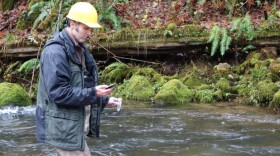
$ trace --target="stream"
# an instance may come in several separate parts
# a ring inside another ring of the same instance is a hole
[[[280,116],[274,114],[270,111],[258,108],[246,106],[238,106],[231,104],[217,104],[213,105],[207,104],[192,104],[184,106],[168,107],[158,106],[154,106],[148,103],[133,101],[124,101],[124,107],[119,112],[114,108],[106,108],[103,113],[101,119],[101,134],[100,139],[86,139],[92,155],[105,156],[105,155],[120,156],[167,155],[186,156],[280,156]],[[55,150],[50,146],[37,143],[35,136],[35,120],[34,118],[35,106],[30,106],[26,107],[4,107],[0,108],[0,156],[56,156]]]

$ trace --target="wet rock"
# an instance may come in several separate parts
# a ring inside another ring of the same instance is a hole
[[[156,95],[155,98],[155,103],[160,104],[169,104],[173,105],[180,104],[185,104],[192,101],[194,95],[193,91],[192,91],[180,81],[176,79],[173,79],[164,84]]]
[[[214,66],[214,70],[215,69],[218,71],[228,71],[230,69],[231,65],[227,63],[219,63],[218,65]]]
[[[19,85],[15,83],[11,83],[3,82],[5,83],[0,83],[0,106],[10,105],[23,106],[31,105],[32,103],[32,102],[26,91]]]

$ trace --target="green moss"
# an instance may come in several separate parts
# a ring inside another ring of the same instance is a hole
[[[196,91],[196,98],[199,102],[204,103],[212,103],[214,100],[214,94],[213,90],[206,89],[204,90],[200,90]]]
[[[127,40],[129,38],[135,38],[136,36],[136,34],[131,31],[131,30],[127,28],[123,28],[117,31],[111,35],[108,36],[107,41],[116,40]]]
[[[247,65],[248,67],[249,61],[247,60],[245,61],[241,64],[236,67],[235,70],[236,68],[236,73],[240,74],[244,74],[246,70]]]
[[[221,89],[223,92],[231,92],[232,91],[232,87],[230,85],[230,81],[226,79],[222,78],[218,80],[216,84],[217,88]]]
[[[164,84],[169,81],[169,79],[164,77],[164,76],[160,78],[160,80],[154,83],[152,84],[154,84],[153,87],[156,93],[157,93]]]
[[[249,62],[251,66],[253,66],[259,62],[260,60],[261,62],[262,57],[261,53],[257,52],[252,52],[251,54],[250,52],[246,59],[247,61],[248,59],[248,63]]]
[[[132,30],[129,28],[123,28],[111,34],[106,36],[108,44],[109,43],[111,43],[113,41],[135,41],[139,42],[143,40],[146,41],[150,38],[159,37],[160,37],[160,33],[152,29],[146,29],[148,28]]]
[[[0,83],[0,106],[8,105],[25,106],[33,104],[27,93],[20,85],[12,83]]]
[[[204,81],[196,76],[190,76],[188,75],[184,77],[182,81],[184,85],[188,86],[190,89],[193,89],[198,87],[202,85],[203,83],[204,85]]]
[[[279,108],[280,106],[280,91],[277,91],[274,95],[270,106],[272,107],[276,107]]]
[[[100,78],[101,82],[106,83],[111,83],[115,82],[117,83],[121,83],[124,81],[122,80],[129,79],[132,75],[133,69],[131,68],[126,64],[118,62],[114,62],[108,66],[102,71],[100,73]]]
[[[209,35],[210,33],[211,32],[206,29],[202,27],[198,26],[194,24],[188,24],[190,25],[186,25],[180,28],[181,29],[176,29],[176,31],[174,31],[174,35],[172,36],[177,37],[177,36],[180,37],[204,37]]]
[[[174,23],[170,23],[168,24],[166,29],[171,30],[172,31],[177,29],[177,25]]]
[[[269,68],[271,72],[278,74],[280,74],[280,60],[274,60],[276,61],[273,60],[270,64]]]
[[[250,96],[250,92],[252,91],[252,88],[247,86],[247,84],[241,84],[239,85],[238,86],[238,96],[243,97],[245,97],[248,96],[246,97]]]
[[[199,90],[205,90],[212,89],[211,85],[206,84],[202,84],[202,85],[197,87],[196,89]]]
[[[279,30],[280,26],[278,22],[276,22],[277,20],[272,23],[268,22],[267,20],[263,20],[263,21],[257,29],[256,32],[256,36],[257,38],[272,37],[279,37],[280,35]]]
[[[192,91],[180,81],[176,79],[173,79],[164,84],[156,95],[155,98],[155,102],[161,104],[170,104],[174,105],[179,104],[185,104],[192,101],[194,95]]]
[[[256,87],[257,89],[257,98],[259,103],[264,103],[269,102],[273,99],[273,95],[277,92],[278,88],[276,84],[270,81],[267,81],[266,80],[258,82]]]
[[[154,90],[148,79],[142,76],[136,75],[137,76],[132,76],[129,81],[128,81],[124,87],[125,87],[124,94],[127,99],[143,101],[147,101],[151,100],[151,99],[154,95]]]
[[[217,98],[218,101],[223,100],[223,91],[220,89],[219,89],[213,93],[216,100]]]
[[[267,70],[267,65],[263,64],[256,64],[254,68],[250,70],[250,75],[253,81],[257,82],[261,80],[269,80],[267,79],[271,80],[271,73],[270,75],[268,68]],[[263,62],[267,62],[265,61],[260,61]]]
[[[254,79],[252,75],[248,75],[243,77],[242,77],[237,86],[236,85],[238,95],[238,99],[241,101],[239,103],[243,104],[247,104],[258,105],[258,89],[256,83],[257,82],[252,79]],[[242,101],[243,100],[245,101]]]
[[[140,75],[145,77],[150,81],[154,83],[155,82],[160,82],[162,80],[162,76],[154,69],[150,67],[143,67],[145,68],[140,68],[136,69],[135,73],[132,75]]]
[[[166,30],[172,31],[172,35],[170,39],[175,41],[180,40],[183,42],[189,42],[193,40],[196,41],[201,42],[201,38],[205,38],[206,41],[209,33],[208,30],[193,24],[182,27],[180,29],[176,29],[176,25],[177,24],[171,23],[165,28],[161,29],[148,29],[146,28],[133,30],[130,28],[123,28],[115,32],[108,35],[108,34],[104,36],[106,39],[105,43],[100,40],[101,41],[98,41],[104,45],[109,43],[111,47],[112,46],[116,47],[116,45],[123,46],[137,47],[142,46],[147,46],[147,48],[150,44],[154,46],[154,44],[160,41],[162,42],[164,38],[163,34],[165,34]],[[160,40],[154,43],[152,43],[156,40]],[[188,37],[187,41],[185,38]],[[102,39],[103,37],[98,37]],[[188,38],[192,37],[193,39]]]

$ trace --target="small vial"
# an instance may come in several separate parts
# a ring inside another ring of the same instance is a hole
[[[118,100],[117,111],[120,111],[122,103],[122,98],[119,98]]]
[[[122,103],[122,98],[119,98],[113,101],[118,103],[117,107],[117,111],[120,111]]]

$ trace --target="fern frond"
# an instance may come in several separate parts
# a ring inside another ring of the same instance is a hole
[[[213,27],[209,38],[207,42],[210,43],[213,41],[215,34],[213,30]]]
[[[261,8],[262,4],[261,0],[256,0],[256,3],[259,8],[260,6]]]
[[[213,56],[216,52],[219,44],[220,38],[220,34],[221,28],[218,26],[214,26],[211,31],[211,34],[209,39],[208,42],[212,42],[211,52],[211,56]]]
[[[226,50],[228,50],[232,40],[232,37],[230,36],[228,36],[226,42]]]
[[[40,65],[39,61],[35,58],[29,60],[25,62],[24,62],[18,70],[18,72],[25,73],[23,74],[28,74],[32,72],[34,67],[36,69],[37,69],[41,66]]]
[[[236,31],[237,30],[239,25],[240,25],[241,19],[242,18],[237,18],[233,20],[232,23],[231,32]]]
[[[33,15],[33,14],[36,15],[36,19],[34,21],[32,29],[33,29],[49,15],[51,9],[54,4],[55,0],[50,0],[52,1],[48,1],[38,2],[32,5],[28,13],[28,15],[29,17]]]
[[[43,9],[39,16],[38,16],[35,20],[32,27],[33,27],[32,30],[34,28],[48,16],[48,12],[47,11]]]
[[[256,47],[252,45],[249,45],[242,49],[243,52],[248,53],[248,51],[256,48]]]
[[[239,18],[236,19],[232,21],[232,25],[231,32],[237,31],[236,32],[237,34],[236,39],[238,39],[242,37],[246,39],[247,40],[251,40],[255,38],[255,32],[254,27],[252,22],[251,17],[248,12],[243,19]]]
[[[120,21],[116,15],[115,11],[112,9],[112,10],[108,16],[108,19],[112,21],[113,23],[114,29],[119,30],[117,29],[121,29],[121,26]]]
[[[232,39],[227,33],[227,29],[225,28],[223,28],[221,34],[222,32],[222,39],[220,43],[220,52],[222,56],[224,55],[227,50],[228,50]]]
[[[112,24],[115,30],[116,28],[117,30],[121,28],[121,24],[119,19],[116,15],[115,11],[112,7],[112,6],[110,7],[104,11],[100,13],[100,17],[99,15],[100,20],[106,20],[111,23],[112,23]]]
[[[30,7],[30,10],[29,10],[27,15],[30,16],[33,14],[38,14],[38,13],[42,8],[42,7],[46,5],[47,2],[41,1],[43,2],[38,2],[34,4]]]
[[[225,28],[223,28],[221,34],[222,32],[222,39],[220,43],[220,51],[222,56],[223,56],[226,50],[226,46],[227,36],[228,38],[227,32]]]
[[[243,29],[241,29],[245,34],[247,40],[251,40],[255,37],[255,33],[253,25],[251,18],[251,17],[248,12],[242,21],[241,26]]]

